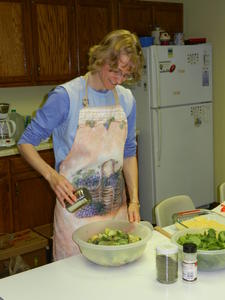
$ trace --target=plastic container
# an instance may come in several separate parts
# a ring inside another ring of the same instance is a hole
[[[191,282],[197,280],[197,248],[196,244],[192,243],[184,243],[183,245],[183,249],[182,268],[182,278],[184,281]]]
[[[197,250],[198,270],[209,271],[213,271],[221,269],[225,269],[225,249],[221,249],[223,250]],[[188,228],[190,229],[185,229],[181,231],[177,232],[172,236],[171,241],[178,246],[179,252],[179,256],[182,257],[183,247],[183,246],[178,244],[177,241],[180,237],[185,235],[188,233],[192,234],[193,233],[199,233],[203,234],[209,228]]]
[[[141,36],[140,38],[139,36],[140,43],[142,47],[146,47],[150,46],[154,44],[154,37],[150,36]]]
[[[141,257],[147,245],[147,242],[151,239],[153,230],[152,226],[149,222],[131,223],[129,221],[111,220],[106,221],[100,221],[92,222],[83,226],[79,228],[73,233],[72,238],[74,242],[78,245],[82,254],[89,260],[97,264],[105,266],[118,266],[126,264],[134,261]],[[87,242],[88,239],[94,235],[104,231],[107,226],[107,228],[118,229],[122,230],[125,232],[134,234],[142,238],[137,242],[125,245],[111,246],[99,245],[95,245]]]
[[[10,114],[9,115],[9,119],[14,121],[16,125],[16,131],[13,137],[15,139],[16,143],[20,138],[24,131],[25,127],[23,115],[22,117],[21,115],[17,113],[15,109],[12,109]]]
[[[160,45],[160,33],[165,30],[160,29],[160,27],[156,26],[155,28],[151,33],[154,38],[154,45]]]
[[[159,245],[156,249],[156,262],[157,276],[157,280],[162,283],[168,284],[176,282],[178,278],[178,248],[176,245],[170,244],[161,244],[163,245]]]

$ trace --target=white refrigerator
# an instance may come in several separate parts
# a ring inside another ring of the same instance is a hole
[[[198,44],[200,45],[176,46],[152,46],[143,48],[145,59],[144,73],[141,81],[131,89],[136,99],[137,109],[137,128],[140,132],[138,138],[139,176],[139,194],[141,206],[141,218],[154,222],[154,206],[163,199],[179,194],[185,194],[191,197],[196,207],[205,207],[214,201],[213,197],[214,193],[213,161],[212,89],[212,48],[210,44]]]

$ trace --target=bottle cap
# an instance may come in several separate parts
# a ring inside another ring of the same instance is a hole
[[[197,245],[194,243],[184,243],[183,246],[183,252],[188,253],[196,253],[197,251]]]
[[[156,250],[157,252],[157,254],[169,255],[174,254],[178,252],[178,246],[176,245],[171,244],[167,243],[168,244],[164,244],[157,246]]]

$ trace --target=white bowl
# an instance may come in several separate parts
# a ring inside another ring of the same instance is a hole
[[[225,249],[221,249],[223,250],[197,250],[197,257],[198,269],[204,271],[213,271],[225,268]],[[177,245],[179,249],[180,255],[182,252],[183,246],[177,243],[177,240],[182,236],[186,235],[187,233],[192,234],[199,233],[203,233],[210,228],[188,228],[190,229],[185,229],[176,233],[172,236],[171,241]]]
[[[90,223],[83,226],[74,231],[72,238],[74,242],[78,245],[82,254],[89,260],[97,264],[105,266],[118,266],[129,263],[138,259],[143,253],[146,247],[148,242],[152,236],[153,228],[151,224],[147,222],[133,223],[127,221],[111,220],[106,221],[99,221]],[[139,236],[141,240],[137,242],[125,245],[111,246],[101,245],[97,245],[89,243],[86,241],[94,235],[104,231],[106,227],[119,230]]]

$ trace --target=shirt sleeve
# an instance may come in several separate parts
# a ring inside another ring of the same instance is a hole
[[[125,145],[124,154],[124,158],[130,157],[132,156],[136,156],[136,103],[134,99],[131,111],[127,117],[128,127],[128,132],[126,141]]]
[[[27,127],[17,144],[24,144],[28,143],[37,146],[40,144],[41,140],[48,138],[51,134],[54,128],[58,127],[61,124],[67,119],[69,112],[70,104],[69,97],[66,91],[63,87],[57,87],[53,91],[49,93],[48,98],[46,102],[43,107],[38,110],[35,117]]]

